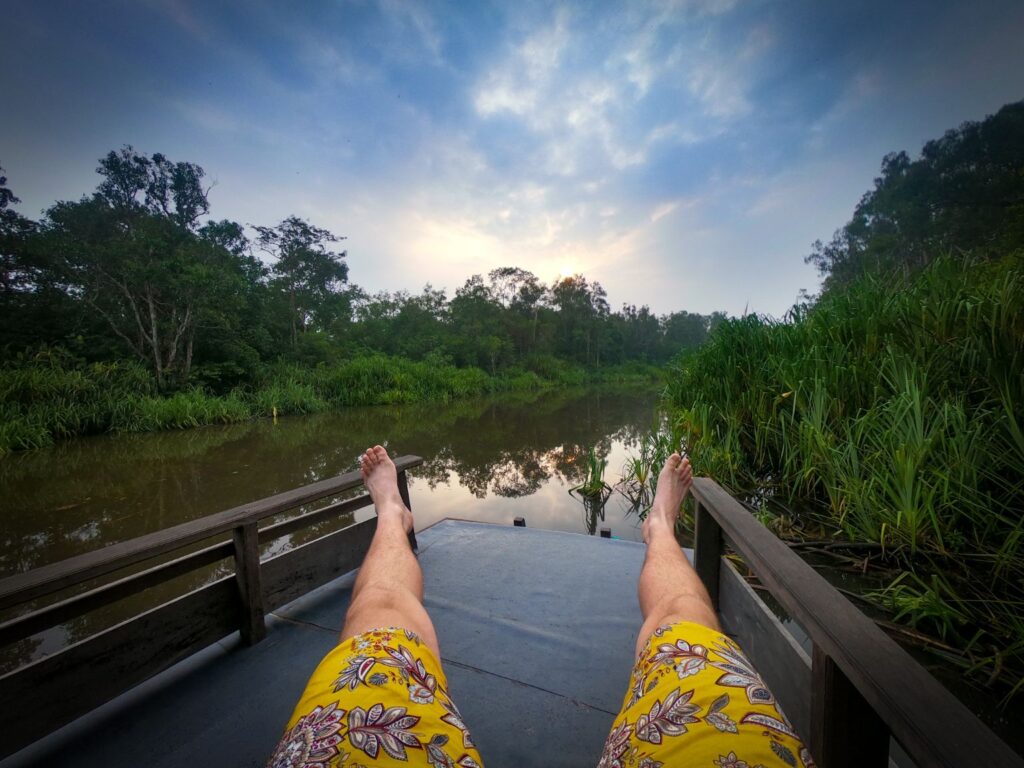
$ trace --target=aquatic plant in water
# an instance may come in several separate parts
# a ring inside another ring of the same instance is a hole
[[[570,489],[570,493],[575,493],[588,498],[605,498],[611,491],[611,487],[604,482],[604,473],[608,464],[607,460],[598,456],[594,448],[590,448],[584,465],[585,474],[583,482]]]

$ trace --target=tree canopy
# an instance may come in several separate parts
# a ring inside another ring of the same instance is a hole
[[[884,158],[873,188],[862,196],[849,222],[827,243],[815,242],[805,261],[814,264],[825,279],[825,289],[847,284],[866,271],[890,270],[915,271],[944,253],[970,254],[988,258],[999,257],[1024,245],[1024,100],[1004,106],[999,112],[980,122],[968,122],[925,145],[918,160],[911,160],[905,151],[891,153]]]
[[[0,356],[9,359],[42,346],[62,346],[84,361],[135,358],[149,367],[159,388],[172,388],[195,383],[226,389],[254,378],[261,364],[282,360],[306,364],[335,363],[361,353],[374,352],[482,368],[493,375],[514,367],[544,373],[562,364],[590,367],[628,362],[661,363],[703,342],[716,317],[682,312],[658,317],[647,306],[610,309],[604,287],[583,275],[566,276],[549,285],[521,267],[508,266],[470,277],[450,295],[427,284],[419,295],[401,291],[371,295],[350,281],[345,252],[336,246],[346,238],[292,214],[271,227],[213,219],[202,167],[125,146],[98,160],[99,181],[91,196],[53,203],[37,223],[12,210],[19,201],[0,172],[0,258],[3,268],[0,290]]]

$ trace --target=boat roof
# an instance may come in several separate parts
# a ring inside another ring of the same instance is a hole
[[[446,519],[418,533],[418,553],[425,580],[425,604],[435,624],[450,689],[488,766],[549,764],[552,753],[563,767],[597,765],[605,738],[626,691],[641,619],[635,589],[645,550],[641,543],[553,531]],[[200,652],[9,758],[0,766],[61,765],[88,766],[143,764],[150,766],[213,765],[263,766],[314,668],[337,641],[355,578],[353,571],[313,591],[268,615],[268,634],[262,642],[246,648],[235,635]]]

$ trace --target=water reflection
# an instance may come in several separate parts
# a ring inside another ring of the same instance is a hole
[[[586,531],[589,535],[594,535],[597,530],[599,520],[602,524],[605,520],[605,509],[608,498],[608,494],[604,494],[593,496],[580,496],[578,499],[582,505],[584,510],[584,523]]]
[[[526,517],[528,526],[595,534],[599,526],[611,528],[614,537],[640,539],[637,509],[619,493],[581,502],[567,492],[582,481],[589,450],[609,461],[607,481],[614,484],[627,455],[657,420],[656,393],[599,389],[535,394],[467,401],[445,406],[427,405],[351,409],[343,412],[177,432],[88,438],[0,460],[0,492],[4,501],[4,524],[0,540],[0,576],[20,572],[354,469],[357,457],[367,445],[382,441],[393,454],[415,453],[426,460],[410,477],[412,505],[418,529],[448,517],[510,524],[515,516]],[[3,650],[0,671],[45,654],[232,571],[228,562],[186,575]],[[371,507],[337,520],[328,520],[264,546],[264,558],[374,514]],[[7,612],[0,620],[39,606],[39,602]]]
[[[591,523],[579,524],[578,505],[565,492],[580,481],[589,449],[609,459],[609,480],[613,483],[626,454],[655,419],[656,399],[654,392],[590,390],[533,394],[439,405],[363,408],[318,415],[177,432],[88,438],[0,460],[0,492],[4,501],[4,525],[0,540],[0,576],[19,572],[354,469],[357,455],[368,445],[380,440],[395,454],[416,453],[426,459],[410,481],[418,528],[448,516],[505,523],[522,514],[531,526],[590,532]],[[636,539],[635,523],[622,514],[610,514],[610,523],[624,523],[615,534]]]
[[[650,509],[653,502],[653,494],[650,488],[645,485],[638,486],[634,484],[620,484],[617,488],[627,503],[627,511],[641,519],[645,516]]]

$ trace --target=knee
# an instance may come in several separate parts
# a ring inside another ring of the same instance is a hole
[[[399,612],[408,607],[411,601],[417,602],[410,591],[387,586],[368,584],[361,588],[353,598],[348,610],[348,615],[355,615],[368,611],[390,611]]]
[[[651,611],[648,618],[653,625],[652,630],[662,625],[681,621],[690,621],[720,632],[720,628],[717,616],[709,600],[703,595],[688,593],[669,595],[657,602]]]

